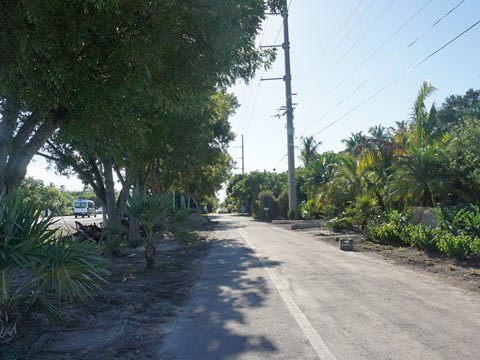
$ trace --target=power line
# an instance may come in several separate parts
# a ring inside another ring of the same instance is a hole
[[[288,154],[285,154],[277,163],[274,167],[273,169],[276,169],[279,164],[286,158],[287,158]]]
[[[247,125],[246,129],[245,134],[249,134],[248,133],[255,109],[261,84],[261,80],[259,80],[257,88],[254,99],[253,105]]]
[[[245,100],[246,94],[248,88],[250,89],[249,93],[248,98],[244,112],[244,116],[241,124],[240,131],[242,134],[244,129],[244,125],[248,115],[248,109],[253,88],[251,83],[246,86],[243,102]],[[261,47],[266,30],[269,18],[267,17],[260,36],[260,41],[259,43]]]
[[[435,55],[447,47],[461,37],[480,24],[480,20],[479,20],[459,34],[423,59],[408,69],[403,73],[380,89],[371,95],[366,99],[351,109],[346,113],[329,124],[316,133],[315,137],[332,126],[372,99],[385,90],[394,84],[421,65],[427,61]]]
[[[368,33],[373,27],[385,14],[393,5],[397,0],[392,0],[375,19],[361,35],[356,39],[342,56],[332,65],[330,69],[321,76],[315,83],[320,83],[329,74],[330,74],[353,49]],[[311,106],[308,111],[314,107],[315,106]],[[316,107],[319,104],[315,104]]]
[[[320,61],[323,57],[326,52],[330,47],[343,30],[344,28],[351,19],[356,12],[360,6],[365,0],[360,0],[356,6],[342,25],[324,49],[317,61],[317,63],[312,69],[302,80],[303,82],[303,79],[308,79],[314,70],[320,65]]]
[[[401,31],[422,12],[433,0],[429,0],[423,5],[410,17],[393,33],[378,47],[366,58],[358,65],[344,78],[328,93],[316,103],[316,107],[320,104],[334,92],[349,79],[364,65],[371,59],[387,44]]]
[[[357,20],[347,32],[344,36],[336,46],[331,52],[330,54],[333,55],[333,54],[340,46],[343,42],[350,34],[356,26],[361,21],[368,11],[374,4],[376,1],[377,0],[372,0],[370,4],[368,6],[360,16]]]
[[[264,68],[258,84],[253,104],[252,108],[245,133],[247,134],[250,126],[251,121],[252,121],[255,109],[262,80],[263,77],[266,71],[266,69]],[[276,36],[274,42],[275,45],[283,29],[283,21]],[[293,0],[290,0],[289,5],[288,3],[287,9],[289,9]],[[263,36],[262,34],[262,38],[263,40]]]
[[[335,110],[348,99],[357,92],[364,86],[373,79],[385,70],[389,65],[395,61],[406,51],[419,41],[433,29],[443,20],[456,10],[457,8],[465,2],[465,0],[462,0],[452,8],[438,19],[423,33],[414,40],[408,44],[405,48],[398,52],[386,63],[378,70],[360,84],[343,98],[339,102],[320,117],[302,132],[302,136],[310,129],[327,116]]]
[[[320,56],[323,56],[337,37],[343,30],[346,25],[350,20],[356,12],[360,6],[364,1],[365,0],[360,0],[359,2],[354,9],[350,14],[343,24],[334,36],[324,50]]]
[[[392,0],[377,17],[370,25],[357,39],[348,49],[341,57],[331,68],[328,72],[328,73],[334,70],[338,65],[351,51],[361,40],[372,28],[383,16],[393,5],[397,0]]]

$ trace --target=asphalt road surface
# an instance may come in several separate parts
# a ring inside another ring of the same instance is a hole
[[[61,228],[71,230],[75,230],[76,226],[75,225],[75,221],[79,222],[86,225],[91,225],[95,223],[98,224],[103,222],[103,214],[98,214],[95,216],[91,216],[90,218],[86,217],[82,218],[80,215],[77,219],[75,216],[54,217],[55,224],[52,226],[56,228]]]
[[[318,359],[480,359],[480,294],[448,285],[427,274],[398,266],[354,252],[342,252],[333,246],[274,226],[231,215],[221,215],[216,218],[223,225],[216,233],[218,239],[204,265],[202,276],[191,298],[167,336],[158,356],[163,359]]]

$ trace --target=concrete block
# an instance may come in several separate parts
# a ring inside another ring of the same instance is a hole
[[[345,251],[353,251],[353,240],[349,239],[339,239],[339,246],[340,250]]]
[[[320,227],[323,225],[323,221],[319,220],[311,220],[307,221],[304,221],[300,223],[291,224],[290,229],[293,230],[303,229],[316,228]]]

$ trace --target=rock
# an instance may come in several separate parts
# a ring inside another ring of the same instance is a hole
[[[438,217],[433,208],[423,207],[414,207],[412,210],[412,223],[415,225],[421,224],[429,227],[434,228],[438,227],[439,223]]]

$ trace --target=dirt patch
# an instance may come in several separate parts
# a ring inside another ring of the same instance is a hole
[[[22,322],[18,338],[12,343],[0,347],[0,356],[1,360],[26,359],[156,359],[157,355],[154,351],[161,342],[164,335],[169,332],[172,326],[172,321],[188,298],[201,273],[201,261],[207,256],[211,242],[208,231],[199,232],[200,241],[187,249],[169,244],[162,245],[157,252],[156,268],[148,273],[144,271],[143,251],[139,249],[126,251],[125,256],[110,259],[108,283],[83,307],[66,309],[66,322],[53,327],[40,315]],[[214,226],[210,224],[206,230],[211,230]]]
[[[427,252],[409,247],[396,246],[388,245],[366,241],[364,236],[357,232],[348,232],[336,233],[322,228],[320,229],[297,230],[314,239],[325,242],[337,247],[339,239],[348,239],[353,240],[354,246],[354,251],[366,253],[370,256],[381,258],[392,263],[408,267],[417,270],[429,273],[441,280],[466,289],[480,292],[480,259],[471,259],[463,261],[448,257],[438,252]]]

